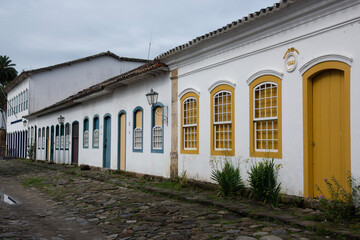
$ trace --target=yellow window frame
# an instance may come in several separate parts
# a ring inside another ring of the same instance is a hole
[[[252,81],[249,87],[249,110],[250,112],[249,117],[250,129],[249,133],[250,137],[250,157],[274,158],[282,158],[282,92],[281,79],[272,75],[264,75]],[[278,152],[268,151],[256,151],[255,146],[254,116],[254,88],[261,84],[266,82],[273,83],[277,85],[277,100],[278,106],[277,110],[278,144]]]
[[[211,152],[210,150],[211,155],[235,156],[235,103],[235,90],[232,86],[224,84],[216,87],[211,91],[210,96],[210,110],[211,108],[210,124],[211,128],[210,129],[210,140]],[[227,91],[231,93],[231,132],[232,130],[231,139],[232,143],[231,144],[231,150],[216,150],[214,140],[215,142],[214,129],[214,95],[221,91]]]
[[[183,154],[199,154],[199,96],[194,92],[188,92],[182,96],[180,100],[181,108],[181,144],[180,153]],[[188,98],[192,98],[196,99],[196,140],[196,149],[185,149],[184,142],[184,103]]]

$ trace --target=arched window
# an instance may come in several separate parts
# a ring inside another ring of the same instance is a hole
[[[235,144],[234,133],[234,88],[228,85],[220,85],[213,89],[211,93],[211,153],[213,155],[229,155],[234,156],[234,148]]]
[[[45,129],[43,126],[42,131],[42,149],[44,149],[46,145],[46,141],[45,143],[46,140],[45,135]]]
[[[136,152],[142,152],[143,150],[143,110],[141,107],[137,107],[136,109],[135,107],[134,113],[133,133],[133,151]]]
[[[163,153],[163,105],[160,103],[158,103],[152,107],[152,133],[151,148],[152,152],[156,152]]]
[[[65,126],[65,150],[68,150],[69,149],[70,139],[70,125],[68,122]]]
[[[64,137],[64,133],[65,129],[64,128],[64,124],[61,124],[60,129],[60,149],[63,150],[64,148],[65,143],[64,140],[65,140]]]
[[[25,109],[28,109],[28,104],[29,96],[28,89],[26,89],[25,99],[26,97],[25,104]]]
[[[58,150],[59,148],[59,125],[56,125],[56,129],[55,136],[56,134],[55,141],[55,149]]]
[[[89,121],[87,117],[84,120],[83,138],[83,148],[88,148],[89,146]]]
[[[96,115],[93,119],[93,148],[99,148],[99,117]]]
[[[41,135],[42,137],[41,132],[41,128],[39,128],[38,131],[38,149],[41,149],[42,140],[41,139]]]
[[[181,98],[181,154],[198,154],[199,152],[198,146],[199,136],[198,129],[199,131],[199,115],[198,96],[195,92],[190,92],[186,94]]]
[[[250,156],[253,157],[281,158],[281,80],[275,76],[267,75],[258,78],[251,83],[250,86]]]

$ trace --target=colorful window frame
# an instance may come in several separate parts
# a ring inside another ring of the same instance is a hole
[[[211,155],[216,155],[235,156],[235,98],[234,89],[231,85],[223,84],[216,87],[211,91],[210,95],[211,115],[210,119],[211,123],[211,135],[210,139],[211,151]]]
[[[181,108],[181,131],[180,142],[181,140],[180,147],[181,145],[180,154],[199,154],[199,96],[194,92],[189,92],[182,96],[180,100]]]
[[[89,121],[88,117],[85,117],[83,121],[83,148],[85,149],[89,148]]]
[[[152,118],[151,127],[152,125],[151,132],[151,152],[154,153],[163,153],[164,151],[164,127],[163,129],[164,123],[164,117],[163,119],[164,113],[164,105],[159,102],[154,105],[153,105],[151,109]]]
[[[133,152],[143,152],[143,117],[144,111],[143,113],[143,108],[138,106],[133,111]]]
[[[269,75],[264,75],[251,82],[249,86],[250,120],[250,157],[275,158],[282,158],[282,103],[281,98],[282,94],[281,83],[281,79],[275,76]]]
[[[99,146],[99,138],[100,140],[99,135],[99,116],[97,115],[96,114],[93,118],[93,134],[92,138],[93,138],[92,144],[92,148],[97,148],[98,150]]]

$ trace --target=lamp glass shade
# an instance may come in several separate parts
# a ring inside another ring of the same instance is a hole
[[[158,97],[158,93],[154,91],[153,90],[152,88],[149,93],[146,94],[146,95],[149,105],[153,105],[157,103]]]
[[[64,121],[65,119],[61,114],[59,118],[58,116],[58,120],[59,124],[64,124]]]

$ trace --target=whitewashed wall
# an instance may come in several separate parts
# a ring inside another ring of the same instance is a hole
[[[132,62],[122,62],[110,56],[102,56],[91,60],[77,63],[71,65],[53,69],[54,70],[33,74],[30,92],[31,99],[30,104],[30,113],[35,112],[66,98],[67,97],[95,84],[133,69],[143,64],[144,63]]]
[[[11,133],[17,131],[22,131],[28,129],[23,125],[22,121],[22,117],[27,115],[29,113],[28,109],[26,109],[10,116],[7,116],[7,133]],[[30,79],[28,77],[27,79],[10,91],[7,96],[7,99],[10,100],[12,99],[19,94],[29,88]],[[8,109],[10,106],[8,102],[8,104]]]
[[[209,181],[211,170],[209,163],[210,155],[210,94],[208,90],[209,86],[219,80],[228,80],[236,83],[235,94],[235,158],[249,159],[249,88],[246,82],[253,74],[263,70],[273,70],[283,74],[282,87],[282,159],[276,159],[276,163],[280,163],[284,166],[280,171],[279,179],[282,183],[283,191],[289,194],[303,196],[303,108],[302,77],[298,69],[312,59],[331,54],[339,54],[353,59],[351,66],[351,168],[355,177],[360,177],[359,145],[360,141],[360,95],[356,92],[360,91],[360,65],[359,61],[360,53],[359,37],[360,29],[360,7],[358,1],[347,1],[347,4],[341,3],[328,9],[325,8],[309,16],[306,11],[313,7],[311,1],[304,1],[304,6],[289,9],[275,14],[264,21],[260,19],[258,23],[250,23],[240,31],[222,35],[176,56],[176,60],[170,57],[165,61],[171,69],[178,68],[179,74],[179,82],[178,93],[189,87],[197,88],[200,92],[200,139],[198,155],[179,155],[179,172],[186,170],[190,177],[201,180]],[[297,69],[290,73],[285,70],[283,57],[286,51],[292,47],[300,51]],[[242,161],[242,176],[247,177],[247,169],[249,165]],[[279,21],[283,23],[266,29],[265,27],[273,21]],[[232,41],[247,31],[254,34]],[[327,14],[335,9],[334,14]],[[216,43],[218,47],[212,48]],[[321,0],[319,4],[326,2]]]
[[[170,82],[168,73],[153,78],[149,78],[131,83],[126,87],[116,89],[113,93],[91,100],[75,107],[63,110],[30,120],[30,126],[45,127],[58,124],[57,119],[60,114],[65,117],[65,123],[71,124],[75,121],[79,121],[79,164],[88,164],[92,166],[103,167],[103,133],[104,117],[107,113],[111,115],[111,169],[118,169],[118,115],[121,110],[126,110],[126,171],[150,174],[155,175],[169,177],[170,163],[170,145],[171,141],[170,137],[171,130],[169,125],[164,124],[164,153],[151,153],[151,108],[148,103],[145,94],[152,88],[159,93],[159,97],[158,101],[166,106],[170,106],[171,101],[170,94]],[[144,110],[143,115],[143,152],[133,152],[133,111],[137,106],[141,106]],[[93,118],[96,114],[99,115],[99,127],[100,131],[99,138],[99,149],[92,148],[92,140]],[[71,137],[70,140],[70,151],[55,151],[55,162],[60,163],[70,163],[71,155]],[[83,149],[83,121],[86,116],[89,118],[89,148]],[[37,158],[41,159],[45,159],[45,150],[37,150]],[[171,121],[169,113],[169,123]]]

